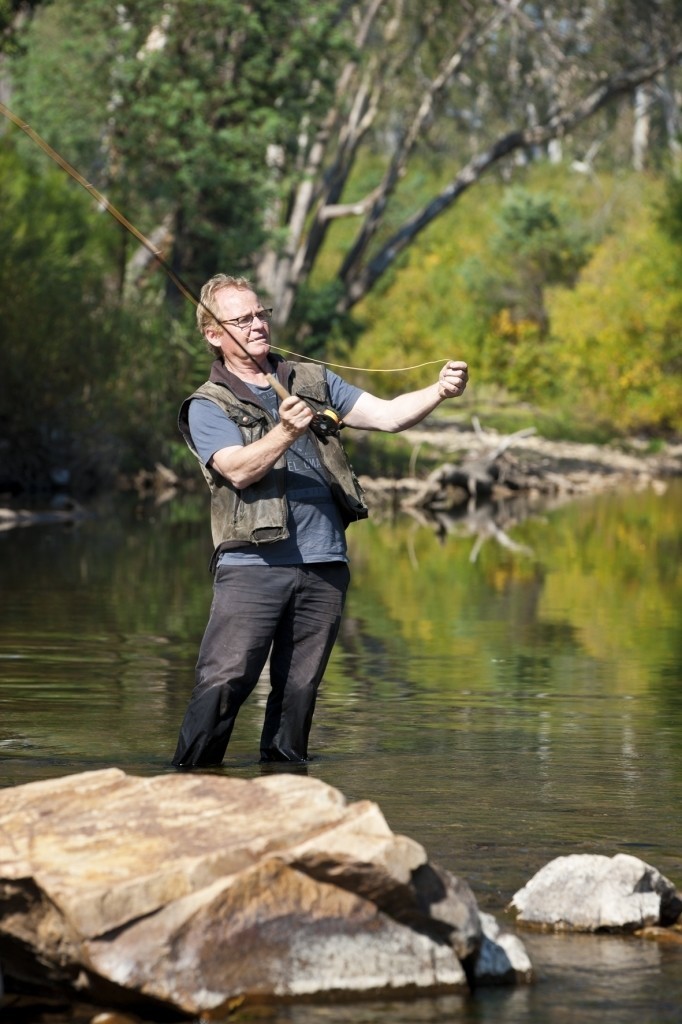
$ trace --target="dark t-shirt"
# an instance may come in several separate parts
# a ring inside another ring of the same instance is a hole
[[[307,430],[286,452],[288,517],[289,538],[265,545],[248,545],[222,553],[217,564],[253,564],[284,565],[338,561],[347,561],[345,533],[339,512],[325,478],[313,439]],[[189,427],[193,443],[203,462],[207,464],[215,453],[222,448],[244,444],[241,432],[220,407],[208,399],[194,399],[189,406]],[[351,410],[363,391],[328,371],[327,376],[332,406],[342,418]],[[273,388],[248,385],[271,414],[278,420],[278,398]]]

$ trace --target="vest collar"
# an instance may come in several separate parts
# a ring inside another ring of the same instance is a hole
[[[209,376],[211,382],[224,385],[239,399],[260,404],[248,384],[227,368],[222,358],[218,358],[212,363]],[[289,391],[289,380],[293,368],[280,356],[271,353],[269,357],[277,378],[284,387]]]

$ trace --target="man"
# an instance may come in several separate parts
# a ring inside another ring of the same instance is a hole
[[[214,587],[211,611],[197,661],[196,682],[180,731],[173,764],[180,768],[221,764],[240,706],[254,689],[270,653],[270,685],[260,745],[261,760],[305,763],[317,692],[337,635],[349,580],[344,530],[348,522],[367,517],[367,506],[337,435],[319,435],[319,417],[330,407],[348,428],[397,432],[418,423],[444,400],[463,394],[469,374],[465,362],[448,361],[432,386],[384,401],[314,364],[289,363],[270,352],[269,315],[248,280],[219,274],[205,284],[197,311],[198,326],[215,356],[208,381],[183,403],[179,428],[200,463],[211,492]]]

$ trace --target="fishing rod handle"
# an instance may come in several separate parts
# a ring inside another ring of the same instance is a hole
[[[289,393],[277,378],[271,374],[266,374],[267,379],[279,397],[279,398],[283,400],[290,397]]]

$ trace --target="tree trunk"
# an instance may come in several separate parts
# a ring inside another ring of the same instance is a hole
[[[634,124],[632,136],[632,161],[633,169],[640,172],[645,169],[647,161],[651,123],[651,110],[653,103],[653,94],[649,85],[641,85],[634,92]]]

